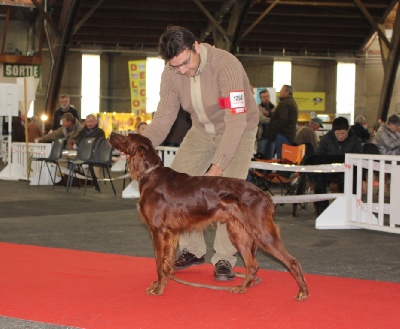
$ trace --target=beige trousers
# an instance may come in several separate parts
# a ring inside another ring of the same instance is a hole
[[[170,167],[179,172],[186,173],[190,175],[197,176],[203,175],[207,170],[211,164],[212,159],[223,135],[211,135],[206,133],[195,127],[192,127],[185,137]],[[230,177],[242,179],[246,179],[251,159],[253,155],[257,129],[245,131],[237,149],[235,156],[228,167],[223,174],[224,177]],[[227,260],[234,266],[237,260],[235,256],[237,251],[230,241],[225,224],[218,223],[214,243],[214,247],[215,253],[211,260],[213,266],[220,260]],[[206,246],[202,232],[194,231],[181,234],[179,242],[179,246],[180,250],[186,249],[198,258],[206,254]]]

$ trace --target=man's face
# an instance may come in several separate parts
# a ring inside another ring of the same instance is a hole
[[[316,131],[320,128],[320,124],[312,121],[310,124],[310,125],[314,131]]]
[[[395,124],[391,123],[387,123],[386,125],[389,130],[393,132],[395,132],[399,131],[399,127]]]
[[[197,40],[194,45],[194,50],[186,49],[178,55],[169,60],[168,62],[170,69],[176,71],[176,73],[190,77],[194,77],[197,73],[200,62],[200,57],[199,53],[200,49]]]
[[[96,120],[92,117],[87,117],[85,121],[85,125],[86,125],[88,129],[94,129],[97,124]]]
[[[280,91],[280,98],[285,98],[289,96],[289,92],[286,90],[286,86],[283,86],[281,90]]]
[[[145,130],[147,126],[146,124],[142,124],[138,129],[137,133],[141,135],[143,135],[144,131]]]
[[[64,97],[59,99],[61,108],[66,108],[68,107],[70,103],[70,99],[66,97]]]
[[[260,95],[261,101],[263,104],[269,104],[270,100],[270,94],[268,92],[264,92],[266,93],[263,93]]]
[[[68,121],[64,118],[62,118],[62,123],[63,127],[67,128],[71,128],[73,124],[72,122]]]
[[[345,140],[348,136],[348,130],[342,129],[344,130],[335,130],[334,133],[338,141],[341,142]]]

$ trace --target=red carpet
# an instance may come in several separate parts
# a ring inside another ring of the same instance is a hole
[[[242,295],[234,295],[226,291],[219,291],[190,287],[171,281],[162,297],[147,296],[144,291],[156,277],[154,259],[142,258],[2,243],[0,243],[0,315],[5,316],[69,326],[98,329],[105,328],[115,329],[132,328],[250,328],[323,328],[356,328],[399,328],[400,284],[312,275],[305,275],[312,293],[307,301],[299,302],[294,299],[297,289],[295,282],[289,273],[274,271],[259,270],[259,276],[263,282]],[[205,265],[178,272],[177,276],[184,280],[214,284],[211,265]]]

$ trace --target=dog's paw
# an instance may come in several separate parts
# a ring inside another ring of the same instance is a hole
[[[161,295],[163,293],[165,286],[160,285],[157,280],[155,283],[154,281],[150,287],[146,289],[146,293],[149,295]]]
[[[296,298],[297,300],[302,301],[306,300],[308,297],[308,292],[300,290],[297,295]]]
[[[248,289],[241,286],[235,286],[236,287],[232,287],[230,290],[231,293],[239,294],[241,293],[245,293],[247,290]]]

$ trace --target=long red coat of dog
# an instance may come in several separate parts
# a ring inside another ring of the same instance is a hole
[[[308,290],[300,263],[286,251],[280,237],[279,229],[274,223],[273,218],[274,206],[269,195],[251,183],[238,179],[221,177],[193,176],[178,172],[164,166],[149,139],[137,134],[131,134],[124,136],[117,134],[112,134],[110,138],[111,145],[127,155],[131,177],[139,182],[140,192],[140,199],[139,204],[142,220],[146,223],[152,237],[155,253],[158,278],[147,290],[148,295],[161,295],[166,287],[168,280],[174,269],[174,263],[179,236],[181,232],[195,230],[203,230],[209,225],[218,221],[226,224],[230,239],[243,258],[246,268],[246,275],[241,285],[231,288],[232,293],[244,293],[256,278],[256,274],[259,267],[255,258],[257,247],[261,248],[283,263],[290,271],[299,286],[299,291],[296,298],[304,301],[308,296]]]

